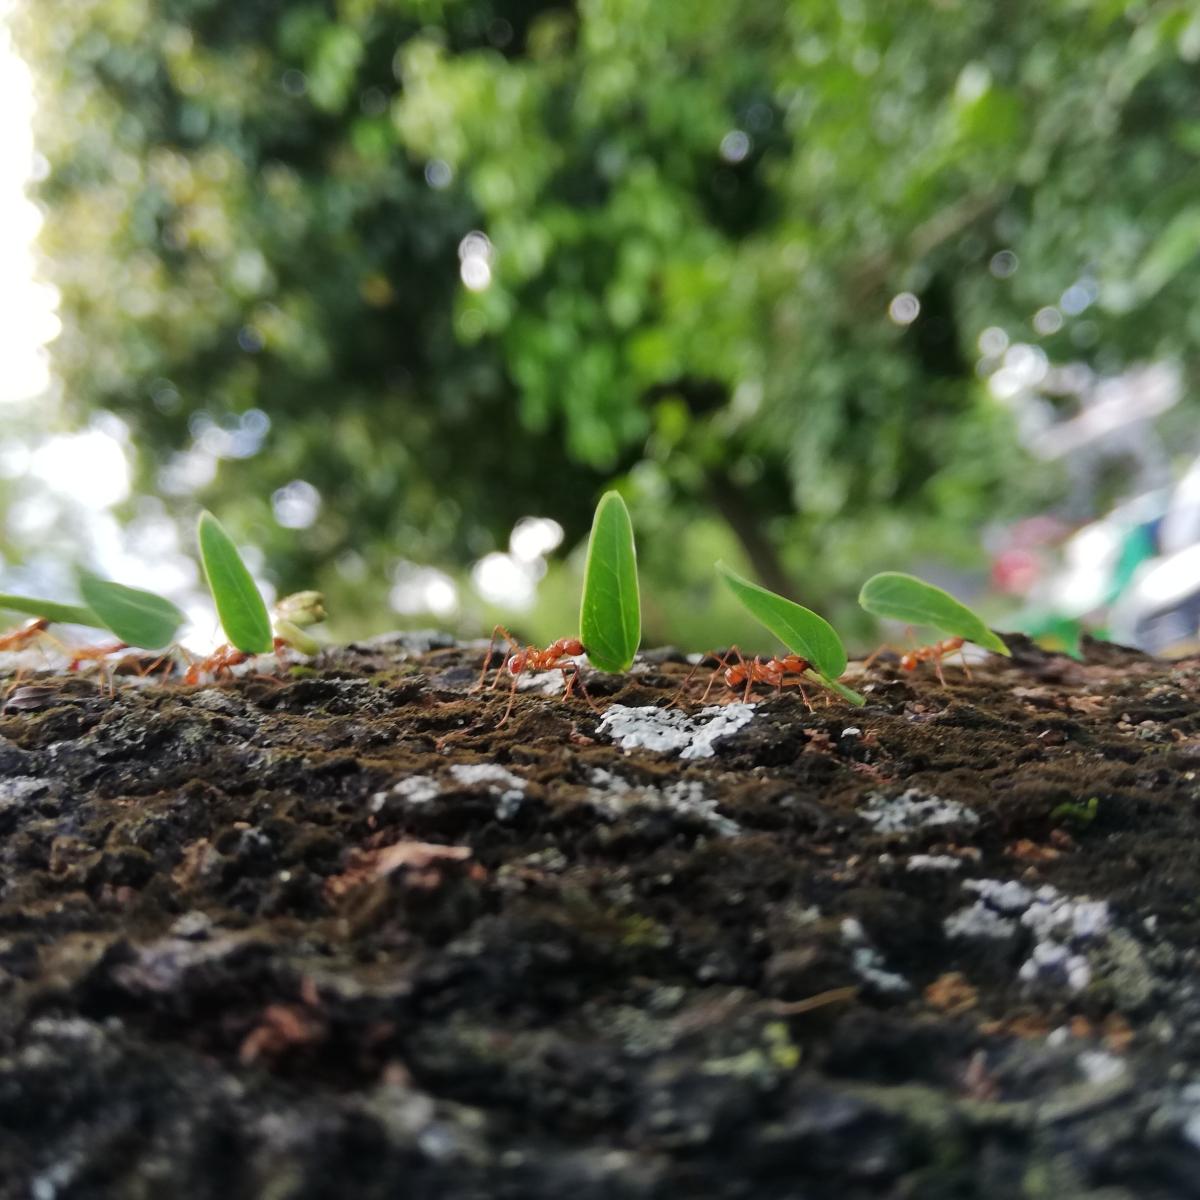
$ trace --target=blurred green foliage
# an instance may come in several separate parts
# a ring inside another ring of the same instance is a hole
[[[64,328],[53,355],[72,412],[114,411],[135,428],[143,486],[172,493],[182,514],[213,503],[236,536],[261,544],[281,588],[324,587],[334,613],[379,623],[388,562],[465,562],[504,542],[523,513],[553,515],[578,542],[603,484],[616,480],[633,508],[647,593],[647,638],[704,636],[693,617],[709,595],[713,557],[738,555],[764,583],[832,613],[850,604],[864,575],[923,553],[971,563],[982,520],[1051,496],[1055,482],[1028,468],[1015,443],[1010,415],[977,379],[977,337],[989,325],[1101,369],[1200,347],[1200,311],[1189,302],[1200,277],[1200,119],[1194,98],[1200,22],[1192,3],[1072,0],[1002,6],[962,0],[690,0],[578,0],[36,0],[18,13],[19,42],[39,73],[48,273],[61,290]],[[322,508],[308,528],[282,529],[272,516],[272,492],[299,479],[318,489]],[[1082,280],[1096,301],[1039,339],[1029,320]],[[906,291],[921,303],[911,324],[889,320],[889,302]]]

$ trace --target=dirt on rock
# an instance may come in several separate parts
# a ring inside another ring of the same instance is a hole
[[[669,651],[644,656],[627,677],[586,676],[592,703],[552,696],[558,673],[533,677],[503,727],[504,691],[473,693],[482,649],[434,637],[395,636],[328,652],[278,679],[253,674],[200,687],[40,674],[9,685],[0,725],[0,1196],[5,1200],[341,1200],[570,1200],[1170,1199],[1200,1195],[1200,661],[1166,663],[1094,643],[1079,663],[1012,638],[1015,656],[935,675],[880,662],[855,679],[866,708],[793,693],[699,697],[707,671],[672,705],[690,665]]]

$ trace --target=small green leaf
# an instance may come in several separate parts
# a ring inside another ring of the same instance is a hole
[[[596,509],[589,541],[580,614],[580,635],[590,663],[602,672],[619,673],[628,670],[640,645],[641,619],[635,545],[631,521],[625,504],[619,494],[610,490],[602,497]]]
[[[186,618],[184,613],[172,602],[153,593],[106,580],[86,572],[80,575],[80,590],[84,599],[110,632],[126,644],[152,650],[163,648],[172,642]]]
[[[944,634],[962,638],[1001,655],[1010,656],[1009,648],[974,612],[943,590],[911,575],[897,572],[884,572],[871,577],[862,587],[859,598],[860,607],[876,616],[932,628]]]
[[[268,653],[273,649],[272,627],[266,605],[235,545],[218,521],[211,513],[206,511],[201,514],[198,526],[198,540],[204,572],[218,612],[222,627],[230,643],[237,649],[248,654]]]
[[[104,630],[105,626],[96,614],[86,607],[49,601],[18,595],[0,593],[0,610],[4,610],[44,618],[52,623],[73,624]]]
[[[824,676],[827,682],[832,682],[844,672],[847,664],[847,656],[842,640],[830,624],[817,614],[736,574],[721,561],[715,567],[741,603],[754,618],[778,638],[794,653],[808,660],[820,675]]]

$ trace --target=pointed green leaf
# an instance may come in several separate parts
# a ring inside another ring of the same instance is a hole
[[[946,635],[962,638],[1001,655],[1010,656],[1009,648],[973,611],[943,590],[914,576],[897,572],[883,572],[868,579],[861,589],[858,603],[867,611],[878,617],[892,619],[914,625],[930,627]]]
[[[736,574],[721,561],[715,567],[741,603],[754,618],[778,638],[794,653],[808,660],[818,672],[832,682],[843,673],[847,664],[847,656],[842,640],[830,624],[817,614]]]
[[[49,601],[18,595],[0,593],[0,610],[4,610],[44,618],[52,623],[73,624],[104,630],[105,626],[96,614],[86,607]]]
[[[602,497],[596,509],[589,541],[580,614],[580,636],[591,664],[603,672],[617,673],[629,670],[640,643],[641,618],[635,545],[631,521],[625,504],[619,494],[610,490]]]
[[[170,645],[186,618],[184,613],[172,602],[151,592],[108,581],[89,573],[81,573],[80,590],[84,599],[110,632],[127,645],[154,650]]]
[[[273,649],[272,627],[266,605],[232,540],[214,516],[206,511],[201,514],[198,526],[198,540],[203,567],[226,637],[236,649],[249,654],[267,653]]]

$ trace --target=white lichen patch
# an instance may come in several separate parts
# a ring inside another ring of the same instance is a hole
[[[622,749],[640,748],[669,753],[678,751],[682,759],[713,757],[715,741],[735,732],[749,722],[755,711],[755,704],[737,702],[726,705],[707,706],[693,717],[677,710],[650,706],[635,707],[620,705],[610,705],[597,731],[608,734]]]
[[[566,683],[562,672],[557,669],[546,671],[527,671],[520,676],[517,683],[517,691],[523,693],[530,692],[546,696],[559,695],[565,691]],[[512,687],[511,683],[507,683],[507,687]]]
[[[497,815],[502,821],[511,818],[520,806],[528,785],[525,779],[497,764],[482,763],[478,764],[457,764],[450,767],[450,773],[456,782],[464,786],[485,785],[490,793],[498,798]]]
[[[681,780],[663,787],[633,785],[621,777],[602,769],[596,769],[591,774],[592,787],[589,791],[588,802],[603,816],[614,820],[636,808],[658,809],[699,820],[720,836],[734,836],[742,831],[735,821],[720,814],[717,801],[708,795],[702,783],[695,780]]]
[[[855,971],[864,982],[883,993],[903,993],[911,990],[910,985],[902,976],[887,969],[883,958],[869,943],[862,925],[855,917],[842,919],[841,926],[842,939],[851,949],[851,962]]]
[[[468,787],[482,785],[497,799],[497,815],[502,821],[511,818],[520,806],[528,786],[526,780],[498,764],[479,763],[475,764],[455,764],[449,768],[449,773],[455,785]],[[449,789],[430,776],[418,775],[399,780],[388,790],[375,793],[370,800],[370,811],[378,813],[391,798],[398,797],[407,805],[418,806],[429,804]]]
[[[948,937],[955,938],[1008,940],[1017,935],[1018,928],[1015,922],[990,908],[980,901],[973,905],[956,912],[944,920],[944,931]]]
[[[980,819],[973,811],[958,802],[924,794],[917,789],[911,788],[897,796],[888,796],[875,792],[868,796],[865,808],[859,810],[859,815],[881,833],[911,832],[925,828],[959,825],[976,825]]]
[[[1018,973],[1020,979],[1027,983],[1047,982],[1053,984],[1065,984],[1071,992],[1078,992],[1087,987],[1091,980],[1091,968],[1085,955],[1072,952],[1068,947],[1054,941],[1042,941],[1035,945],[1030,956],[1022,965]]]
[[[390,789],[373,794],[369,807],[372,812],[380,812],[390,796],[398,796],[407,803],[413,805],[423,805],[429,803],[439,795],[440,790],[435,780],[426,776],[412,776],[396,782]]]
[[[1200,1083],[1193,1082],[1185,1085],[1180,1091],[1179,1102],[1183,1112],[1181,1118],[1181,1135],[1194,1148],[1200,1151]]]
[[[1019,969],[1019,978],[1028,985],[1044,985],[1078,992],[1089,986],[1093,974],[1087,951],[1103,947],[1113,928],[1108,904],[1085,897],[1070,898],[1048,884],[1034,889],[1014,881],[983,880],[964,881],[963,889],[980,897],[971,905],[949,916],[944,923],[945,933],[952,938],[1009,939],[1018,936],[1023,928],[1031,931],[1035,940],[1028,956]]]
[[[1081,1073],[1089,1083],[1099,1086],[1113,1082],[1125,1074],[1127,1069],[1125,1063],[1115,1055],[1101,1050],[1089,1050],[1081,1053],[1077,1061]]]
[[[906,871],[955,871],[961,869],[962,860],[950,855],[929,855],[920,854],[910,856],[906,863]]]
[[[47,780],[22,776],[0,780],[0,811],[18,809],[48,790]]]

